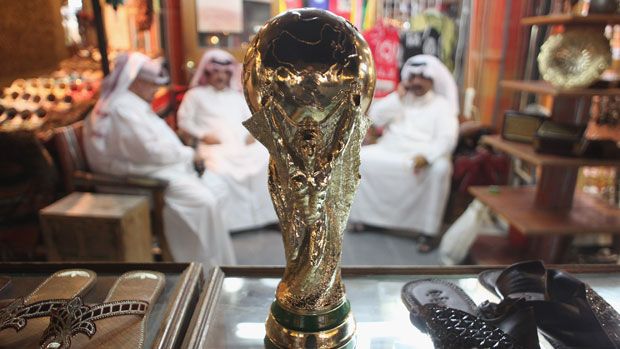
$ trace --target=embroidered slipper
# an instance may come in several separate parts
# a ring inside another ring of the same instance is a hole
[[[403,288],[401,294],[404,303],[409,310],[412,323],[422,331],[430,335],[437,349],[469,349],[473,348],[488,349],[539,349],[537,333],[533,320],[533,311],[521,302],[509,301],[498,304],[485,302],[479,310],[469,296],[461,289],[452,283],[441,280],[426,279],[409,282]]]
[[[620,314],[588,285],[565,272],[552,269],[546,269],[542,261],[528,261],[514,264],[503,270],[494,270],[482,272],[479,276],[479,282],[490,291],[505,299],[524,298],[529,305],[534,309],[537,325],[545,337],[557,348],[579,348],[620,349]]]
[[[41,348],[47,349],[90,348],[140,349],[144,346],[145,328],[148,316],[165,283],[165,278],[162,273],[150,271],[133,271],[124,274],[118,279],[110,290],[104,303],[91,306],[83,304],[82,299],[77,297],[70,301],[65,306],[53,310],[48,328],[44,332],[40,342]]]
[[[47,325],[51,310],[62,305],[75,296],[84,295],[92,286],[96,279],[96,273],[90,270],[82,269],[69,269],[59,271],[50,276],[26,297],[15,299],[0,309],[0,348],[36,348],[40,337]]]

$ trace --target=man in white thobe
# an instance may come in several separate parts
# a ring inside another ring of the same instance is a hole
[[[350,218],[352,222],[393,229],[415,231],[421,234],[419,249],[424,253],[431,248],[431,239],[438,234],[449,194],[452,169],[450,157],[458,138],[458,96],[456,84],[447,68],[434,56],[420,55],[410,58],[405,64],[402,71],[402,82],[397,91],[374,103],[369,110],[369,115],[377,127],[384,127],[384,132],[376,144],[363,147],[361,151],[361,182],[351,210]]]
[[[194,169],[194,163],[202,161],[192,148],[183,145],[166,123],[153,112],[150,102],[161,84],[168,83],[167,73],[159,60],[152,60],[140,53],[123,54],[117,59],[114,70],[104,81],[100,98],[94,110],[86,119],[84,130],[84,145],[89,165],[96,172],[118,175],[145,175],[169,180],[169,185],[165,193],[164,230],[173,258],[179,262],[200,261],[208,271],[211,266],[235,264],[235,259],[229,232],[221,209],[228,193],[225,183],[211,174],[205,174],[201,179]]]
[[[205,53],[191,82],[190,89],[185,95],[178,112],[178,124],[180,129],[198,141],[197,150],[205,159],[207,171],[216,173],[228,184],[230,195],[226,209],[227,222],[232,230],[244,230],[256,228],[277,222],[277,217],[268,190],[267,184],[269,155],[265,147],[254,140],[242,124],[251,114],[243,95],[240,91],[241,82],[239,72],[240,66],[228,52],[213,48]]]

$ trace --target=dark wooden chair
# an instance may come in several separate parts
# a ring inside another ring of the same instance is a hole
[[[137,176],[117,176],[90,172],[83,148],[82,130],[84,122],[78,122],[69,126],[56,129],[54,139],[55,144],[58,154],[58,160],[64,185],[67,192],[71,192],[76,190],[122,194],[145,194],[150,198],[151,206],[151,223],[153,234],[160,251],[154,251],[160,253],[163,261],[173,261],[164,232],[163,221],[164,193],[168,185],[168,181],[151,177]]]
[[[58,177],[57,171],[49,153],[34,133],[26,131],[15,131],[13,132],[0,132],[0,260],[7,261],[44,260],[45,254],[41,244],[38,221],[38,211],[54,201]]]

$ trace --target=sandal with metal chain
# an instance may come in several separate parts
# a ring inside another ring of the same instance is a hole
[[[83,269],[68,269],[59,271],[49,277],[27,296],[11,300],[0,309],[0,348],[37,348],[40,337],[47,325],[52,310],[63,305],[70,299],[76,296],[85,294],[92,286],[97,278],[94,271]]]
[[[150,271],[133,271],[124,274],[117,280],[109,292],[104,304],[90,305],[84,304],[81,298],[77,297],[68,302],[63,306],[52,310],[49,325],[40,340],[40,348],[48,349],[93,348],[139,349],[144,347],[146,323],[148,316],[165,284],[165,278],[162,273]]]

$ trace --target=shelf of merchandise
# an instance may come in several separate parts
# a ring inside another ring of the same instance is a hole
[[[551,209],[538,207],[535,203],[536,188],[531,186],[524,187],[470,187],[469,192],[475,197],[505,219],[519,230],[523,235],[574,235],[596,233],[612,233],[620,234],[620,210],[613,207],[591,195],[580,192],[575,193],[572,209]]]
[[[497,150],[537,166],[537,186],[513,187],[473,187],[469,189],[470,193],[487,206],[490,210],[503,217],[527,238],[528,244],[526,251],[529,257],[540,258],[548,262],[562,262],[574,236],[592,233],[605,233],[620,234],[620,210],[580,191],[575,190],[579,168],[583,166],[609,166],[620,167],[620,159],[607,160],[560,156],[536,153],[531,145],[507,141],[498,136],[486,136],[481,141]],[[551,96],[555,100],[550,118],[556,121],[574,124],[587,124],[589,117],[590,98],[594,96],[620,96],[620,88],[584,88],[562,89],[542,80],[505,80],[500,82],[500,86],[508,90]],[[590,27],[600,27],[610,24],[620,24],[620,14],[594,14],[587,16],[580,16],[571,14],[552,15],[522,18],[522,25],[556,25]],[[504,238],[505,246],[510,249],[511,244]],[[483,255],[494,255],[487,250]],[[490,241],[482,241],[479,247]],[[476,251],[476,243],[471,251]],[[474,252],[472,259],[477,259]],[[495,253],[499,259],[503,257]]]
[[[585,88],[563,89],[555,87],[546,81],[536,80],[505,80],[500,82],[500,86],[506,89],[547,95],[558,97],[573,97],[596,96],[609,96],[620,95],[620,88]]]
[[[482,136],[481,142],[490,146],[495,149],[523,160],[533,165],[540,166],[558,166],[571,167],[594,166],[601,166],[620,167],[620,159],[595,159],[576,157],[571,157],[537,153],[530,144],[516,142],[505,140],[500,135]]]
[[[524,25],[595,25],[620,24],[620,15],[612,14],[592,14],[587,16],[583,16],[572,14],[556,14],[554,15],[538,16],[522,18],[521,23]]]

